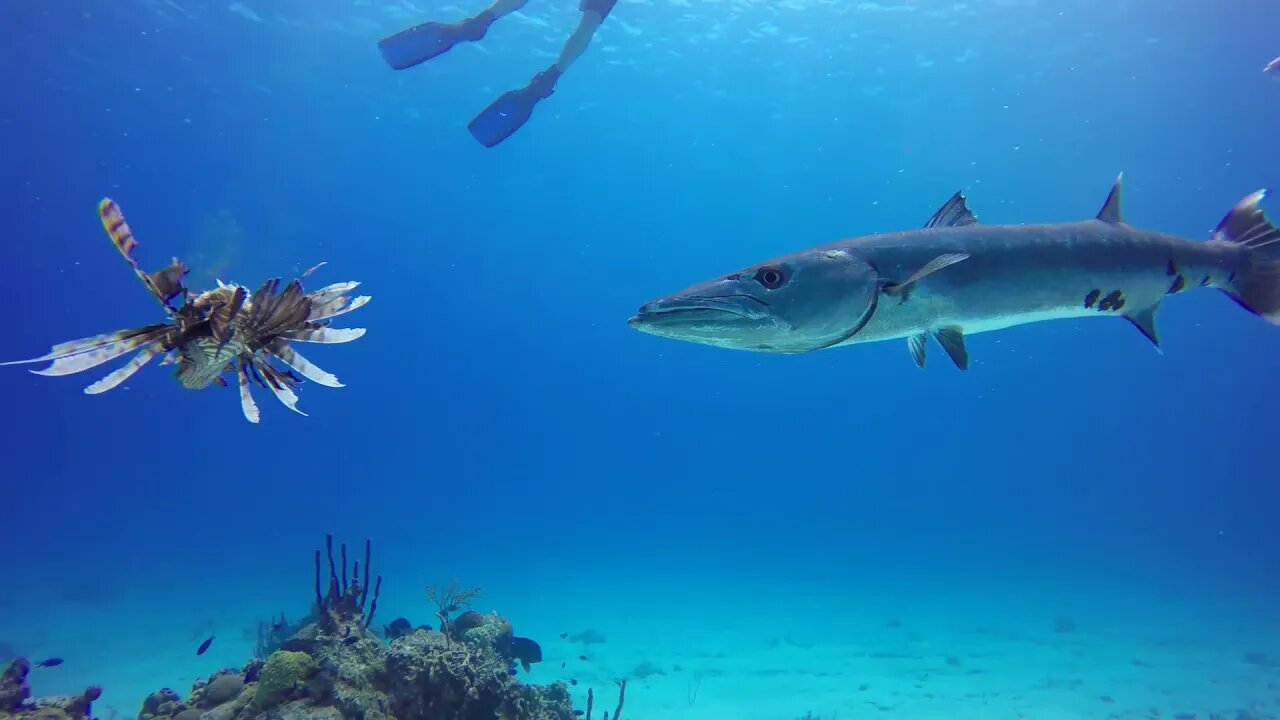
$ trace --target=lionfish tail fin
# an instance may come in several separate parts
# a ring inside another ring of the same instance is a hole
[[[185,291],[181,284],[181,278],[187,271],[186,266],[175,258],[171,266],[153,275],[146,273],[132,255],[138,244],[118,204],[109,198],[103,198],[98,204],[98,213],[103,226],[113,244],[151,294],[171,313],[177,312],[168,301]]]

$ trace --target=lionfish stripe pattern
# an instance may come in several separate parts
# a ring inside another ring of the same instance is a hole
[[[362,328],[349,328],[345,329],[325,328],[312,329],[280,334],[282,338],[294,341],[323,344],[336,344],[350,342],[363,336],[366,331]]]
[[[360,284],[354,281],[335,283],[307,294],[300,282],[326,263],[316,264],[280,289],[280,278],[270,279],[252,292],[239,284],[219,282],[217,288],[193,295],[181,282],[188,268],[178,260],[159,272],[147,274],[132,255],[138,244],[118,205],[107,198],[99,203],[99,215],[108,236],[152,296],[158,299],[169,313],[169,321],[61,343],[42,356],[0,365],[51,362],[50,366],[33,373],[57,376],[85,371],[136,350],[129,362],[85,389],[86,394],[99,394],[119,386],[157,356],[163,356],[162,365],[175,364],[177,380],[187,389],[202,389],[213,384],[228,386],[224,373],[235,374],[243,414],[252,424],[260,421],[260,413],[251,391],[252,383],[268,390],[287,408],[300,414],[296,390],[305,378],[323,386],[344,387],[336,376],[321,369],[292,348],[289,342],[340,343],[357,339],[365,333],[364,328],[329,329],[329,320],[364,306],[371,297],[347,295]],[[168,301],[181,296],[183,304],[175,309]]]
[[[251,423],[258,423],[260,418],[259,410],[252,396],[249,383],[249,379],[246,370],[246,363],[243,359],[237,362],[237,371],[239,391],[243,414]]]
[[[134,374],[142,367],[151,361],[160,351],[151,345],[147,345],[124,365],[100,380],[85,388],[84,393],[89,394],[100,394],[116,387]]]
[[[156,285],[151,276],[144,272],[132,253],[137,248],[138,243],[118,204],[106,197],[99,202],[98,211],[101,222],[113,244],[133,270],[139,279],[153,296],[171,313],[176,312],[163,291]]]

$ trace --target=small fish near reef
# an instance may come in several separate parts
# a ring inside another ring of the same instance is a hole
[[[270,279],[252,292],[243,286],[219,282],[216,289],[194,293],[181,284],[188,268],[176,258],[167,268],[146,274],[132,255],[138,244],[118,205],[108,198],[99,202],[99,218],[113,243],[151,295],[159,301],[167,313],[167,321],[57,344],[48,354],[32,359],[0,363],[4,365],[51,362],[48,368],[31,371],[39,375],[58,376],[80,373],[136,350],[135,354],[126,364],[85,389],[85,394],[100,394],[118,386],[160,354],[165,357],[163,364],[176,364],[176,378],[187,389],[203,389],[213,384],[228,386],[224,373],[233,373],[238,383],[242,414],[251,422],[258,423],[261,415],[249,389],[251,381],[270,391],[285,406],[300,414],[295,391],[304,378],[328,387],[343,387],[337,377],[312,364],[292,347],[293,342],[330,344],[350,342],[364,336],[364,328],[329,328],[330,320],[363,307],[371,297],[349,295],[360,283],[352,281],[332,284],[307,293],[300,283],[325,263],[314,266],[279,290],[280,279]],[[177,308],[171,302],[180,298]]]
[[[1280,57],[1277,57],[1272,60],[1264,67],[1263,72],[1280,81]]]
[[[64,662],[62,658],[55,657],[46,659],[35,664],[35,667],[40,668],[52,668],[60,665]]]
[[[712,346],[771,353],[801,353],[864,342],[906,338],[911,359],[923,368],[928,338],[933,337],[959,369],[969,367],[965,336],[1045,320],[1100,316],[1124,317],[1159,349],[1155,317],[1163,297],[1201,287],[1217,288],[1247,310],[1274,324],[1280,324],[1280,232],[1259,207],[1266,191],[1254,192],[1231,209],[1207,241],[1197,241],[1131,226],[1121,218],[1121,179],[1117,180],[1095,219],[1071,223],[1015,225],[981,225],[958,192],[920,229],[848,239],[771,260],[686,289],[642,306],[628,324],[646,333]]]
[[[204,654],[211,646],[216,636],[212,635],[200,644],[197,649],[195,654],[198,656]]]

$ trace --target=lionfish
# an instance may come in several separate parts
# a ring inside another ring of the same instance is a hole
[[[185,389],[202,389],[214,384],[228,386],[224,373],[233,373],[238,382],[242,413],[252,423],[260,422],[259,410],[250,390],[251,381],[271,391],[282,404],[298,413],[296,390],[304,378],[328,387],[343,387],[337,377],[312,364],[292,347],[290,342],[345,343],[363,336],[365,328],[330,328],[331,319],[363,307],[371,298],[367,296],[349,297],[359,282],[340,282],[306,293],[300,282],[326,263],[313,266],[280,290],[280,278],[269,279],[253,292],[240,285],[219,283],[215,289],[192,294],[181,282],[189,269],[175,257],[168,267],[148,275],[132,255],[138,244],[117,203],[105,198],[98,205],[99,216],[110,239],[148,291],[166,310],[168,321],[61,343],[39,358],[1,363],[11,365],[51,361],[49,368],[31,371],[44,376],[60,376],[83,372],[131,352],[138,351],[126,364],[84,389],[86,394],[99,394],[115,388],[159,355],[164,355],[163,365],[176,363],[176,377]]]

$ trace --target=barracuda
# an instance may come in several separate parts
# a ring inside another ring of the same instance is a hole
[[[1226,215],[1208,241],[1197,241],[1127,225],[1121,215],[1121,179],[1117,180],[1095,219],[1071,223],[1015,225],[981,225],[958,192],[920,229],[848,239],[767,261],[644,304],[628,324],[645,333],[726,348],[773,353],[801,353],[858,343],[905,338],[913,361],[924,367],[928,337],[933,337],[960,370],[970,365],[964,336],[1045,320],[1101,316],[1125,317],[1159,349],[1155,315],[1164,296],[1203,287],[1217,288],[1271,324],[1280,324],[1280,232],[1259,207],[1266,191],[1249,194]]]

